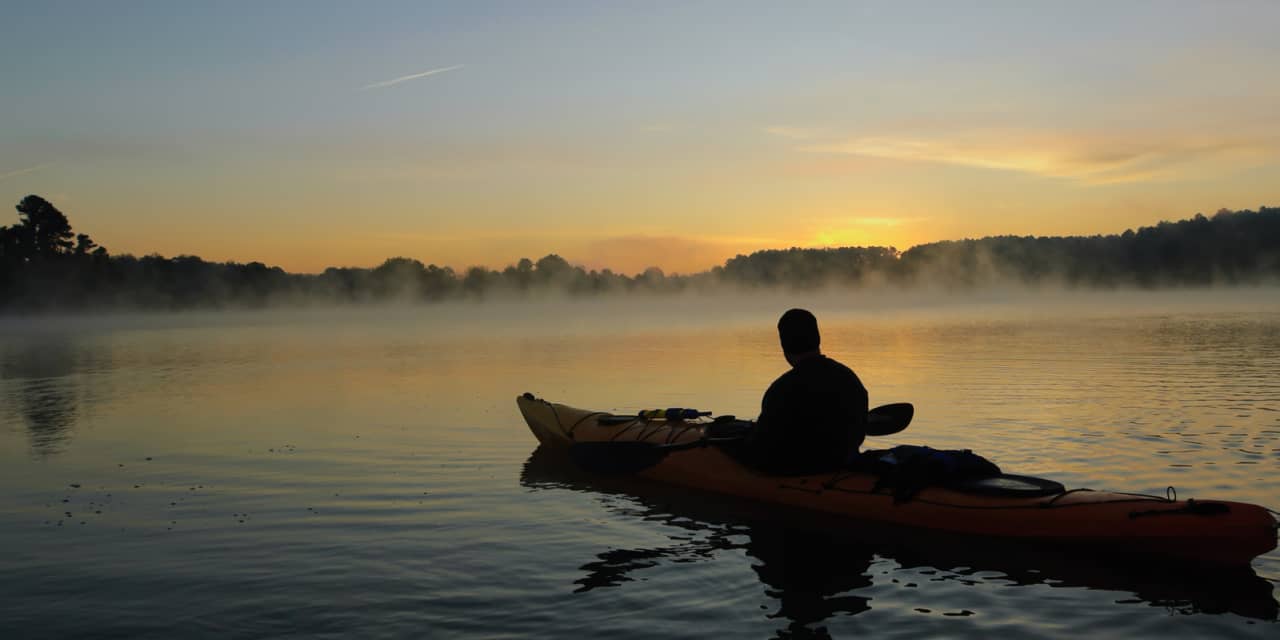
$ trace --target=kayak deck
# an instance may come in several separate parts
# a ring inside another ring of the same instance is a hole
[[[690,448],[674,449],[650,467],[634,473],[640,478],[849,518],[961,534],[1097,546],[1112,550],[1176,556],[1216,565],[1243,565],[1276,547],[1276,521],[1268,510],[1257,505],[1227,501],[1177,500],[1159,496],[1078,489],[1056,491],[1048,495],[1009,495],[960,491],[952,488],[926,487],[907,502],[895,502],[893,495],[876,488],[878,477],[870,473],[845,471],[796,476],[772,476],[750,469],[716,446],[695,446],[705,438],[709,420],[673,421],[642,419],[620,420],[606,412],[590,411],[549,402],[527,394],[517,397],[517,405],[535,437],[547,448],[567,450],[579,442],[644,442],[659,445],[690,444]]]

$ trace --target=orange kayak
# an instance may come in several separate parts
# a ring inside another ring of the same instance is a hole
[[[1252,559],[1277,547],[1277,522],[1268,509],[1254,504],[1213,500],[1180,500],[1150,495],[1063,488],[1056,483],[1041,480],[1029,491],[1017,480],[1038,480],[1008,475],[1010,490],[1001,490],[1001,477],[970,488],[925,487],[908,501],[895,501],[893,494],[877,489],[877,475],[846,471],[798,476],[772,476],[750,469],[715,445],[699,446],[699,442],[710,442],[709,419],[673,420],[623,417],[556,404],[525,394],[516,398],[518,407],[536,438],[545,448],[570,450],[578,443],[614,443],[633,448],[647,442],[668,452],[633,474],[640,478],[857,520],[957,534],[1094,547],[1109,551],[1179,557],[1220,566],[1248,565]],[[607,450],[607,445],[590,445],[588,451]]]

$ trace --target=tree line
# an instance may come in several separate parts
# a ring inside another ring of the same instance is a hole
[[[922,244],[901,252],[891,246],[768,250],[733,257],[721,265],[700,273],[670,276],[654,266],[634,275],[582,268],[553,253],[535,261],[525,258],[500,270],[477,266],[462,272],[408,258],[391,258],[375,268],[329,268],[319,274],[292,274],[259,262],[209,262],[194,256],[112,255],[85,234],[75,234],[65,215],[44,198],[30,194],[17,204],[18,223],[0,227],[0,310],[12,311],[100,309],[187,309],[231,306],[260,307],[272,304],[310,304],[461,300],[555,292],[578,296],[618,293],[670,293],[724,288],[927,287],[962,290],[997,284],[1080,287],[1238,285],[1280,282],[1280,208],[1218,212],[1113,235],[1055,237],[1001,236]]]

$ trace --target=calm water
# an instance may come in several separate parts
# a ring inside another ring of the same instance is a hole
[[[828,532],[821,526],[721,498],[580,476],[539,451],[513,404],[520,391],[586,407],[617,410],[680,405],[752,417],[762,391],[784,368],[772,324],[789,304],[817,310],[827,352],[858,370],[876,404],[911,400],[918,414],[910,430],[877,443],[973,448],[1009,471],[1042,475],[1076,486],[1234,499],[1280,508],[1280,294],[1252,292],[935,301],[926,299],[656,300],[626,303],[504,304],[329,312],[0,320],[0,637],[258,637],[280,635],[363,637],[766,637],[937,636],[1276,637],[1280,553],[1257,558],[1251,571],[1205,576],[1178,562],[1134,567],[1040,549],[981,549],[937,539]]]

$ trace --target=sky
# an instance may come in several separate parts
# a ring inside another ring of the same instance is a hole
[[[1280,206],[1280,3],[1271,0],[1031,3],[1021,2],[682,2],[678,3],[229,1],[77,2],[0,2],[0,201],[15,204],[28,193],[46,197],[111,253],[198,255],[210,260],[259,261],[306,273],[332,266],[374,266],[395,255],[460,269],[479,264],[493,268],[554,253],[585,267],[636,273],[650,265],[681,274],[706,269],[734,255],[766,248],[887,245],[903,249],[925,242],[991,235],[1094,235],[1229,209]]]

